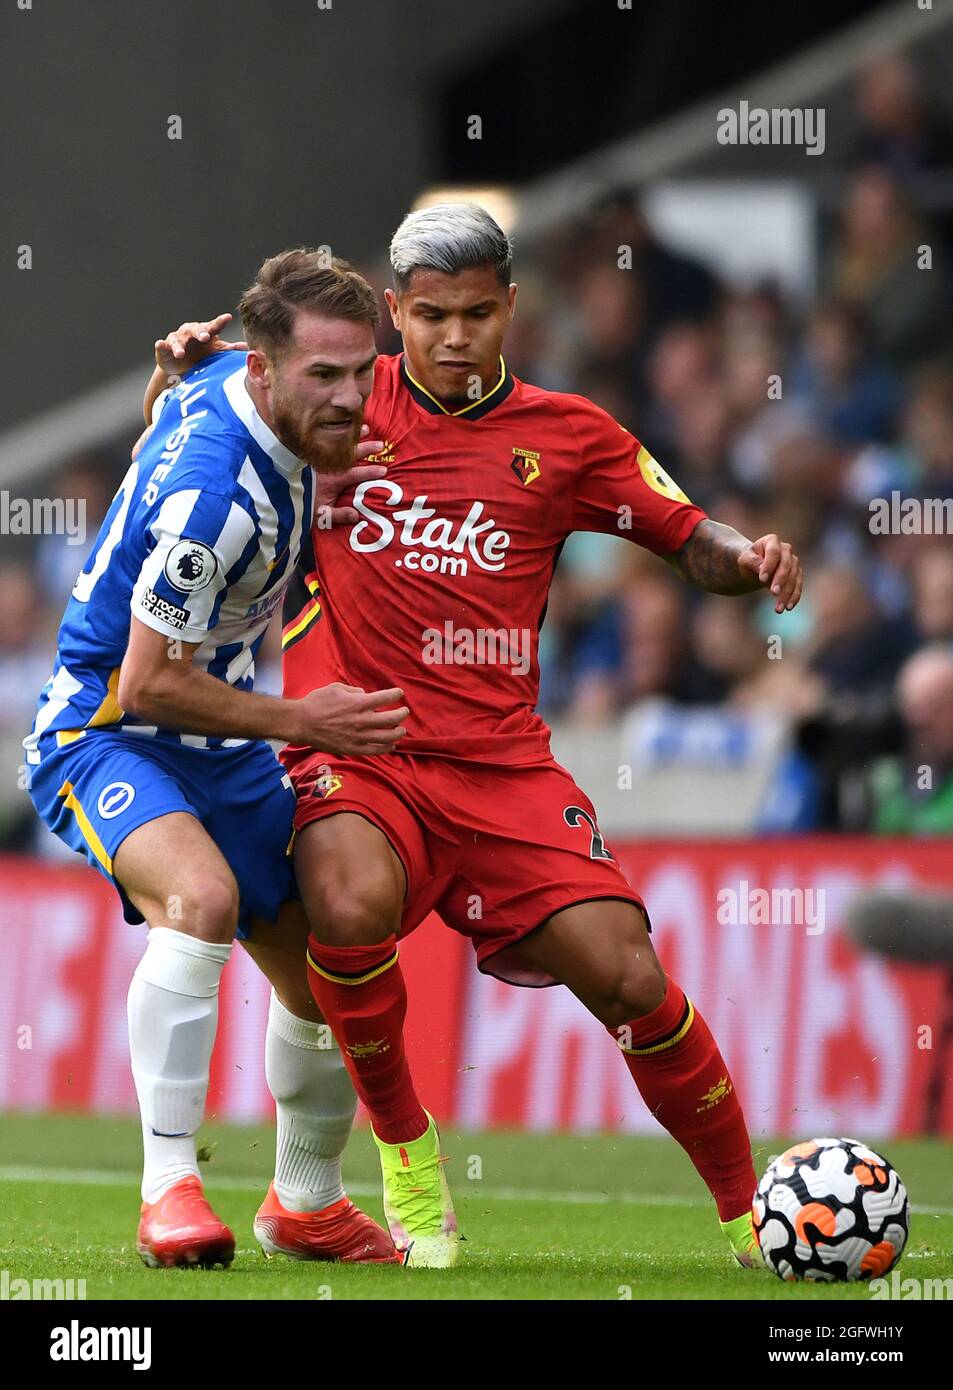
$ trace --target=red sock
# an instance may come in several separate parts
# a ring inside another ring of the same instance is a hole
[[[750,1208],[756,1184],[750,1142],[741,1106],[725,1064],[707,1024],[674,981],[669,978],[664,1000],[652,1013],[619,1029],[608,1029],[622,1051],[631,1074],[649,1110],[685,1150],[715,1198],[720,1220],[732,1220]]]
[[[426,1132],[429,1121],[415,1094],[405,1054],[402,1033],[407,1003],[406,990],[398,960],[396,936],[392,935],[383,943],[372,946],[350,947],[325,946],[309,936],[308,977],[311,994],[333,1032],[358,1095],[367,1108],[375,1134],[386,1143],[408,1142]]]

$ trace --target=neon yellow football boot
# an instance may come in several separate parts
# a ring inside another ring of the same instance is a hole
[[[748,1211],[728,1222],[719,1223],[728,1239],[732,1254],[739,1264],[746,1268],[765,1268],[764,1261],[753,1225],[752,1213]]]
[[[414,1268],[449,1268],[456,1264],[460,1237],[449,1189],[443,1169],[438,1132],[432,1117],[427,1111],[429,1127],[421,1137],[404,1144],[387,1144],[374,1135],[379,1150],[383,1177],[385,1217],[395,1246],[404,1253],[404,1265]]]

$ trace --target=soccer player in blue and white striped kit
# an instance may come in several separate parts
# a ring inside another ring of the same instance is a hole
[[[266,261],[241,303],[248,358],[224,350],[201,361],[164,400],[152,430],[122,481],[65,611],[53,670],[25,745],[32,800],[45,824],[117,886],[128,921],[149,923],[148,943],[128,993],[131,1062],[143,1121],[144,1169],[138,1249],[148,1265],[229,1263],[235,1239],[207,1204],[199,1178],[194,1137],[204,1114],[220,977],[237,933],[273,983],[265,1068],[278,1108],[277,1173],[255,1228],[263,1247],[307,1258],[389,1261],[398,1259],[386,1234],[345,1198],[339,1166],[356,1105],[350,1081],[310,998],[304,971],[305,928],[288,855],[295,795],[267,739],[356,754],[392,751],[407,713],[398,689],[368,693],[336,684],[292,701],[253,693],[254,659],[311,527],[316,475],[343,483],[354,462],[384,445],[360,440],[363,405],[372,387],[378,309],[372,288],[343,262],[328,263],[318,252],[290,251]]]

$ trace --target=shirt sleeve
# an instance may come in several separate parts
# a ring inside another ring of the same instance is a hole
[[[662,555],[673,553],[686,541],[706,513],[691,502],[640,441],[594,404],[579,397],[573,398],[566,417],[576,437],[583,461],[572,503],[572,529],[619,535]]]
[[[256,524],[252,515],[230,498],[195,489],[186,489],[164,496],[147,528],[147,542],[150,546],[133,589],[130,611],[140,622],[169,637],[200,644],[216,624],[222,601],[229,587],[242,576],[257,551]]]

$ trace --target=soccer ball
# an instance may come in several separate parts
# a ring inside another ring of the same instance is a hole
[[[752,1208],[755,1229],[766,1266],[787,1281],[858,1281],[886,1275],[901,1257],[909,1231],[909,1204],[905,1187],[891,1164],[860,1142],[849,1138],[817,1138],[794,1145],[772,1161],[758,1185]]]

